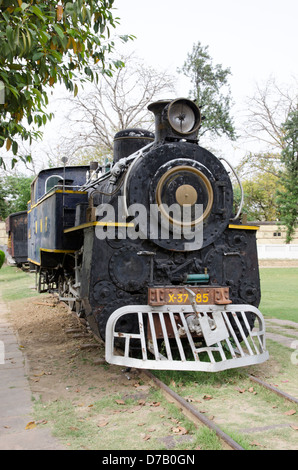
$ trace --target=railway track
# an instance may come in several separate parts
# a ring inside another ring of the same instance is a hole
[[[227,450],[245,450],[243,447],[211,420],[198,410],[181,396],[175,392],[163,382],[153,375],[150,371],[143,371],[149,379],[153,381],[156,386],[161,389],[164,395],[168,401],[173,402],[178,406],[181,412],[197,426],[205,426],[210,430],[214,431],[221,443],[223,448]],[[293,403],[298,404],[298,399],[267,383],[251,375],[248,375],[249,379],[266,389],[286,400]]]
[[[267,389],[272,392],[285,399],[296,404],[298,404],[298,399],[267,383],[254,376],[250,375],[249,377],[251,381],[252,381]]]
[[[163,392],[163,394],[168,401],[175,404],[184,415],[188,419],[193,422],[196,427],[204,426],[214,432],[219,440],[223,449],[228,450],[245,450],[235,439],[221,429],[213,420],[208,418],[205,413],[200,411],[188,401],[174,391],[151,372],[148,370],[140,369],[139,372],[143,372],[150,381]],[[247,378],[252,382],[283,399],[287,402],[297,405],[298,403],[298,399],[295,397],[264,381],[253,375],[247,374]],[[275,427],[273,426],[264,426],[264,431]]]
[[[182,397],[172,390],[165,384],[157,378],[149,371],[146,370],[145,373],[164,393],[167,399],[175,402],[186,417],[192,421],[196,425],[202,425],[206,426],[210,429],[215,432],[217,436],[220,440],[223,445],[223,447],[229,450],[245,450],[227,434],[220,429],[217,425],[205,416],[189,403]]]

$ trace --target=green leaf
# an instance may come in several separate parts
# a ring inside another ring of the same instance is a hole
[[[32,58],[33,61],[37,61],[42,57],[44,56],[44,53],[42,52],[38,52],[34,54]]]
[[[29,50],[31,47],[31,35],[29,30],[27,28],[27,32],[28,46]]]
[[[51,35],[44,31],[40,31],[40,33],[39,33],[41,38],[44,43],[45,43],[49,40],[51,39]]]
[[[21,57],[26,50],[27,46],[27,44],[26,37],[24,33],[22,32],[21,32],[23,40],[23,51],[21,55]]]
[[[53,24],[53,28],[54,28],[58,35],[61,40],[64,40],[64,32],[62,28],[58,25],[57,24]]]
[[[91,76],[93,75],[92,71],[90,67],[85,67],[85,71],[86,75]]]
[[[45,18],[41,10],[35,5],[34,5],[30,7],[30,10],[40,19],[44,22],[45,22]]]
[[[15,141],[13,141],[12,144],[12,150],[14,155],[16,155],[18,151],[18,143]]]
[[[31,4],[27,4],[23,2],[21,6],[21,8],[24,12],[30,5]]]
[[[52,50],[48,53],[50,54],[48,58],[50,59],[52,55],[58,62],[62,61],[62,54],[57,51],[53,50]]]
[[[6,86],[16,98],[19,98],[19,94],[17,89],[14,86],[10,85],[7,84]]]
[[[12,170],[15,166],[17,162],[17,159],[15,158],[13,158],[11,162],[11,168]]]
[[[6,32],[8,43],[8,44],[11,50],[15,49],[14,48],[14,33],[13,28],[9,25],[8,24],[6,28]]]
[[[37,97],[38,95],[39,100],[40,98],[41,100],[42,96],[39,90],[35,88],[32,89],[32,90]]]

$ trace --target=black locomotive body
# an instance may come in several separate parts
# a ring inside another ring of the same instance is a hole
[[[239,214],[233,214],[233,189],[228,171],[219,159],[198,144],[197,135],[201,120],[200,111],[193,102],[183,99],[153,103],[149,108],[155,115],[155,135],[140,129],[123,130],[115,136],[114,159],[112,167],[108,172],[94,164],[88,169],[88,179],[82,183],[82,172],[87,172],[86,167],[57,169],[53,174],[62,179],[63,187],[52,187],[50,193],[44,194],[29,207],[31,233],[29,238],[35,258],[30,260],[38,270],[43,288],[57,288],[61,299],[68,302],[79,316],[84,316],[95,334],[106,340],[106,358],[108,362],[136,367],[215,371],[264,361],[269,357],[265,347],[265,332],[263,318],[257,307],[260,301],[260,288],[256,242],[256,227],[241,224]],[[73,187],[65,187],[65,180],[70,173]],[[115,352],[117,347],[122,349],[122,353]]]

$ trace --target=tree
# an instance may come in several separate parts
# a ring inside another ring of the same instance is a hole
[[[282,178],[284,190],[278,192],[278,196],[277,200],[281,217],[281,221],[287,226],[286,239],[286,243],[288,243],[292,240],[296,225],[298,221],[298,106],[296,110],[290,113],[287,120],[283,126],[284,137],[283,135],[284,147],[281,156],[281,160],[284,164],[285,168]]]
[[[281,153],[285,146],[283,122],[286,122],[289,116],[298,106],[298,99],[297,86],[296,82],[281,86],[272,77],[266,81],[265,86],[256,85],[256,90],[252,97],[247,99],[247,103],[246,120],[243,127],[244,131],[243,138],[248,139],[250,145],[257,143],[258,148],[258,152],[250,152],[242,158],[238,170],[241,168],[242,173],[254,173],[257,169],[281,177],[284,170],[284,164],[281,158]]]
[[[279,213],[276,195],[277,188],[282,189],[283,180],[281,176],[284,170],[284,167],[280,160],[280,155],[273,153],[253,153],[251,152],[240,161],[236,168],[237,173],[241,180],[244,192],[244,206],[243,211],[247,216],[248,220],[263,221],[274,221],[279,219]],[[240,191],[237,184],[234,190],[236,205],[240,205]]]
[[[295,110],[298,102],[297,83],[290,84],[286,86],[279,85],[275,79],[271,77],[267,81],[264,86],[256,85],[256,90],[253,96],[247,99],[247,107],[248,111],[244,129],[246,135],[250,141],[255,140],[266,145],[267,149],[274,158],[278,156],[285,145],[283,123],[286,122],[291,112]]]
[[[34,178],[21,175],[9,175],[2,178],[0,186],[0,218],[4,219],[10,214],[16,212],[23,211],[27,210],[27,204],[31,197],[30,192],[31,183]]]
[[[93,159],[100,162],[100,157],[106,157],[113,153],[113,142],[115,133],[121,130],[133,127],[141,127],[148,129],[155,122],[152,113],[148,111],[147,107],[153,101],[174,92],[174,79],[164,71],[157,71],[147,66],[137,56],[121,56],[121,61],[125,63],[124,67],[120,68],[110,77],[102,76],[99,81],[91,84],[86,92],[79,92],[76,97],[69,97],[67,100],[70,107],[67,118],[70,122],[69,132],[63,143],[64,151],[67,156],[72,155],[72,159],[75,163]]]
[[[284,168],[283,164],[281,162],[279,153],[269,152],[262,153],[254,152],[249,152],[248,155],[244,156],[240,161],[236,168],[237,171],[241,176],[244,179],[252,177],[257,173],[262,173],[279,178],[280,178]]]
[[[31,156],[21,157],[18,153],[18,138],[29,141],[41,135],[39,128],[53,117],[45,111],[48,100],[49,89],[59,82],[65,85],[66,89],[77,94],[78,90],[77,80],[93,80],[97,78],[90,65],[91,61],[98,64],[100,73],[111,74],[112,67],[123,65],[118,61],[106,65],[106,58],[115,45],[110,39],[110,27],[115,27],[118,19],[114,19],[112,13],[113,0],[54,0],[50,2],[46,0],[32,0],[25,2],[21,0],[0,0],[0,84],[5,87],[5,101],[0,107],[0,146],[13,151],[12,167],[19,158],[30,162]],[[3,158],[0,157],[0,166],[4,164]],[[129,36],[122,36],[122,40],[127,40]]]
[[[234,141],[236,137],[234,125],[230,115],[231,103],[231,96],[230,89],[228,85],[228,77],[231,73],[229,68],[224,69],[220,63],[214,66],[208,51],[208,46],[205,47],[199,42],[193,45],[193,51],[189,53],[183,67],[177,71],[189,77],[194,88],[190,92],[190,98],[195,100],[201,109],[203,117],[202,125],[200,131],[201,136],[208,132],[214,136],[220,136],[224,134]]]
[[[5,254],[1,249],[0,252],[0,270],[5,260]]]
[[[279,213],[276,198],[276,189],[280,182],[279,178],[273,174],[269,174],[264,171],[255,171],[254,175],[247,176],[245,179],[242,179],[242,185],[244,193],[244,200],[243,213],[247,215],[247,220],[252,221],[272,221],[277,220]],[[236,205],[239,206],[240,200],[240,190],[237,184],[234,189],[234,197]]]

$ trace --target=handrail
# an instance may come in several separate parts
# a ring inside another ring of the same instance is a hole
[[[219,157],[219,160],[222,160],[226,162],[233,172],[238,182],[241,192],[241,199],[239,208],[235,217],[229,220],[233,221],[237,220],[241,214],[244,202],[244,192],[242,184],[238,175],[236,171],[232,165],[231,166],[230,162],[223,157]]]

